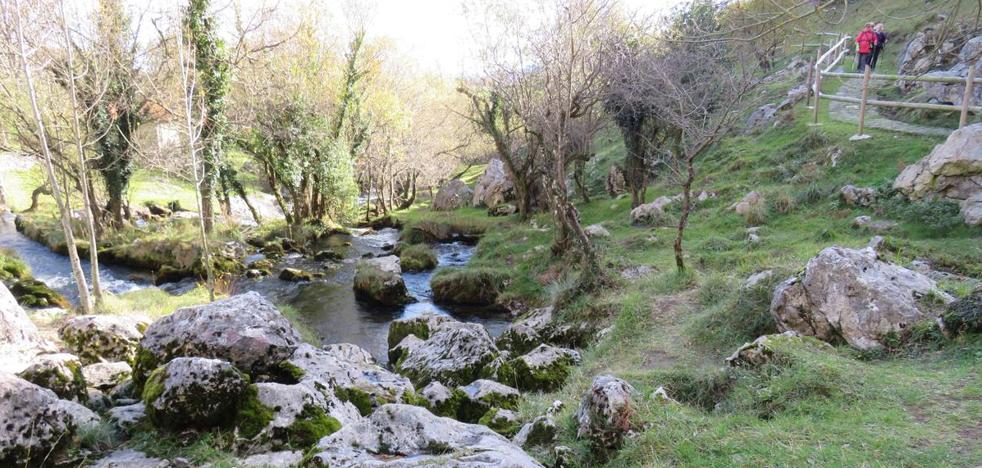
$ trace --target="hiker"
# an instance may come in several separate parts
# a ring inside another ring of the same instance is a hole
[[[861,72],[865,72],[866,67],[869,66],[873,50],[877,43],[877,37],[873,29],[873,23],[870,22],[865,24],[863,31],[856,37],[856,41],[858,48],[858,70]]]
[[[874,32],[877,38],[877,40],[873,50],[871,61],[871,68],[875,71],[878,62],[878,58],[886,43],[887,37],[884,31],[883,32],[884,27],[883,23],[877,23],[874,28]]]

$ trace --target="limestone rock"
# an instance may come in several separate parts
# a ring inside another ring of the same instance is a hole
[[[335,345],[322,349],[306,344],[301,344],[287,363],[294,368],[299,369],[304,374],[298,381],[312,384],[319,382],[330,387],[341,400],[351,402],[364,415],[369,414],[375,407],[390,403],[408,403],[415,394],[415,390],[409,379],[388,371],[376,363],[367,352],[353,345]]]
[[[79,426],[79,422],[72,413],[72,408],[66,405],[67,401],[58,399],[54,392],[31,383],[12,374],[0,373],[0,414],[3,422],[0,426],[0,466],[26,466],[31,459],[40,459],[69,440]]]
[[[503,162],[499,159],[495,158],[490,160],[484,172],[477,182],[474,189],[472,203],[473,207],[479,207],[484,206],[490,208],[496,207],[514,198],[514,186],[507,174]]]
[[[142,403],[134,403],[134,404],[119,406],[109,409],[108,412],[109,419],[113,425],[125,433],[146,419],[146,406]]]
[[[972,220],[978,218],[965,211],[978,204],[978,199],[982,194],[982,123],[967,126],[950,134],[945,142],[936,146],[928,155],[919,161],[905,168],[895,180],[893,186],[913,199],[929,198],[937,196],[944,197],[962,203],[962,214],[970,224]],[[966,204],[964,200],[975,200]]]
[[[36,327],[4,284],[0,282],[0,372],[19,372],[25,369],[32,357],[45,350],[51,350],[51,346],[43,340]]]
[[[361,260],[357,265],[353,287],[358,297],[385,305],[398,305],[412,302],[402,276],[402,271],[399,257],[394,255]]]
[[[493,217],[508,216],[515,214],[518,210],[516,206],[512,204],[506,203],[502,203],[488,209],[488,215]]]
[[[303,458],[303,451],[299,450],[293,451],[282,451],[256,454],[238,461],[236,465],[246,468],[293,467],[300,466]]]
[[[246,390],[247,378],[227,361],[196,357],[179,357],[158,368],[148,378],[143,391],[142,398],[149,419],[157,426],[172,429],[191,427],[207,428],[229,422],[239,400]]]
[[[930,313],[919,300],[929,294],[948,303],[953,298],[938,288],[936,283],[927,276],[879,259],[875,247],[856,249],[829,246],[808,262],[804,273],[786,280],[775,289],[770,311],[781,331],[791,330],[827,341],[844,340],[855,348],[866,349],[881,347],[881,338],[892,332],[900,332],[903,328],[930,317]]]
[[[869,187],[858,187],[851,185],[845,185],[840,190],[840,194],[843,201],[846,205],[868,207],[875,201],[876,195],[876,190]]]
[[[383,406],[371,416],[354,425],[347,426],[319,442],[312,457],[312,466],[348,467],[376,466],[381,467],[449,466],[460,468],[509,467],[542,467],[539,463],[506,439],[485,426],[462,423],[449,418],[438,417],[421,407],[391,404]]]
[[[297,449],[306,449],[322,438],[340,429],[343,425],[350,424],[360,419],[358,412],[353,405],[341,401],[334,395],[329,387],[319,387],[307,382],[290,385],[269,382],[255,384],[256,402],[266,408],[271,414],[270,420],[261,426],[263,420],[248,412],[243,412],[251,419],[245,419],[241,414],[237,422],[241,435],[251,439],[250,447],[253,451],[280,450],[289,447]]]
[[[888,220],[875,220],[871,217],[867,215],[862,215],[855,218],[852,223],[852,228],[863,229],[875,233],[882,233],[896,228],[899,224],[896,222]]]
[[[414,335],[420,339],[425,340],[429,338],[431,334],[444,325],[456,322],[456,320],[449,316],[429,312],[413,317],[392,321],[390,324],[387,337],[387,343],[390,348],[395,346],[401,342],[407,335]]]
[[[478,423],[487,427],[502,435],[511,436],[517,432],[520,428],[518,415],[515,411],[497,408],[491,408],[479,419]]]
[[[541,344],[531,351],[508,362],[506,367],[499,371],[499,377],[503,382],[511,384],[524,391],[549,391],[554,390],[562,384],[571,371],[571,367],[581,362],[579,352],[569,349],[561,348],[545,344]]]
[[[666,216],[664,212],[665,207],[677,200],[673,197],[662,196],[649,203],[641,205],[631,210],[630,215],[631,223],[635,225],[654,225],[664,221]]]
[[[500,349],[508,350],[514,353],[523,354],[533,349],[544,341],[548,328],[553,316],[552,306],[533,310],[520,319],[512,323],[498,338],[497,345]]]
[[[775,273],[773,270],[764,270],[753,274],[747,278],[741,286],[741,289],[745,290],[749,290],[754,288],[761,284],[765,283],[773,278]]]
[[[479,377],[485,365],[497,357],[498,351],[486,329],[479,324],[452,321],[444,323],[430,332],[429,337],[419,346],[400,359],[395,370],[407,376],[419,387],[435,380],[452,385],[459,385],[471,382]]]
[[[967,225],[976,226],[982,224],[982,191],[972,196],[961,202],[960,209],[961,214],[964,220]]]
[[[141,330],[145,328],[144,324],[128,317],[109,315],[89,315],[72,318],[59,329],[59,334],[69,348],[82,359],[84,364],[106,361],[126,361],[130,362],[134,360],[137,347],[142,336]]]
[[[638,394],[634,387],[625,381],[609,375],[602,375],[595,378],[590,389],[584,396],[574,418],[577,423],[577,438],[589,438],[595,446],[606,448],[615,448],[620,445],[627,431],[634,425],[632,421],[635,415],[635,405],[634,401]]]
[[[760,336],[752,342],[746,343],[740,347],[730,356],[725,359],[725,362],[732,367],[757,367],[772,361],[774,350],[772,346],[775,341],[799,338],[800,336],[796,331],[788,330],[781,334]]]
[[[310,281],[313,279],[313,275],[309,272],[294,268],[284,268],[280,273],[278,277],[280,280],[294,282]]]
[[[734,211],[738,214],[746,216],[748,214],[756,207],[764,202],[763,198],[757,191],[752,191],[747,194],[739,201],[730,206],[728,209]]]
[[[443,184],[434,198],[432,205],[432,209],[436,211],[451,211],[466,206],[474,197],[474,193],[464,182],[459,179],[454,179]]]
[[[82,368],[82,373],[88,386],[104,391],[108,391],[130,378],[132,371],[131,366],[125,362],[107,362],[87,365]]]
[[[150,457],[144,453],[133,449],[121,449],[113,452],[105,457],[94,462],[90,468],[167,468],[175,465],[166,460]]]
[[[428,407],[433,413],[441,416],[456,417],[459,404],[459,396],[438,381],[433,381],[424,388],[421,392],[421,396],[427,401]]]
[[[476,422],[489,410],[493,408],[507,409],[512,410],[516,409],[519,402],[520,392],[516,389],[488,379],[479,379],[465,386],[457,387],[461,397],[460,407],[458,411],[458,419],[467,422]]]
[[[600,224],[594,224],[588,226],[584,228],[584,232],[588,237],[601,238],[606,238],[610,237],[609,231]]]
[[[425,342],[414,335],[408,335],[400,342],[395,346],[389,349],[388,354],[389,361],[394,367],[397,366],[401,359],[419,348]]]
[[[134,367],[134,381],[139,388],[148,373],[174,357],[197,357],[218,358],[228,361],[236,367],[255,376],[274,370],[276,365],[290,357],[301,341],[298,333],[271,303],[256,292],[248,292],[208,304],[183,308],[154,322],[148,329],[140,345],[140,357]]]
[[[554,418],[550,415],[542,415],[536,417],[531,421],[522,426],[522,427],[513,439],[514,443],[522,448],[533,446],[550,444],[556,440],[557,428]]]
[[[22,378],[32,383],[53,391],[59,398],[83,402],[87,400],[86,385],[82,370],[82,364],[75,355],[64,353],[46,354],[36,356],[28,367],[18,375]]]

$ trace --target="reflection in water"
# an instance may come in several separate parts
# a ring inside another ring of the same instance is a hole
[[[72,276],[70,263],[67,256],[63,256],[52,251],[46,246],[32,240],[15,230],[14,215],[8,213],[0,215],[0,247],[13,250],[30,268],[33,276],[64,296],[73,303],[77,303],[78,295]],[[103,289],[118,294],[147,287],[148,282],[130,279],[135,271],[128,268],[100,263],[100,275]],[[81,264],[87,279],[91,282],[90,265],[86,257],[82,257]]]
[[[326,264],[295,256],[284,259],[284,265],[312,271],[325,271],[327,278],[309,283],[296,284],[269,278],[257,281],[245,280],[237,284],[238,289],[256,290],[277,302],[285,302],[296,308],[322,339],[324,344],[339,343],[353,343],[369,351],[383,363],[387,361],[387,337],[389,322],[430,312],[449,315],[463,321],[483,324],[493,336],[499,335],[510,322],[507,315],[493,309],[476,307],[450,307],[433,304],[429,282],[433,272],[404,273],[403,277],[409,292],[418,302],[406,306],[388,307],[357,300],[352,289],[356,261],[365,254],[384,255],[383,247],[397,243],[399,232],[393,228],[379,231],[354,236],[340,235],[330,237],[321,248],[329,247],[345,250],[345,260],[339,264]],[[474,246],[456,242],[434,245],[440,267],[465,265],[473,255]]]

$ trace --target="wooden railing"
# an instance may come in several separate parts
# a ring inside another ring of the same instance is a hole
[[[840,102],[860,104],[857,138],[869,138],[864,134],[866,109],[869,105],[892,108],[905,108],[960,112],[959,129],[967,125],[969,113],[982,114],[982,106],[972,105],[974,86],[982,84],[982,79],[975,78],[978,62],[969,68],[968,76],[964,79],[956,77],[879,74],[873,74],[871,68],[867,66],[864,73],[845,73],[832,71],[851,50],[851,36],[842,36],[840,40],[823,53],[819,49],[815,62],[809,70],[806,85],[810,87],[815,97],[813,124],[818,124],[821,99]],[[961,105],[938,104],[868,99],[869,83],[874,79],[898,81],[924,82],[954,84],[965,84],[965,89]],[[821,93],[821,82],[824,77],[847,79],[863,79],[861,98]]]

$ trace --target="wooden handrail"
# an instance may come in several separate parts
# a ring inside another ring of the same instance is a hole
[[[884,107],[893,107],[934,110],[949,111],[960,111],[964,106],[954,105],[920,103],[891,101],[887,101],[867,99],[866,104]],[[835,95],[833,94],[820,93],[819,96],[824,99],[835,101],[851,103],[861,103],[861,99],[852,97]],[[968,111],[978,114],[982,112],[982,106],[967,106]]]
[[[914,81],[917,82],[928,82],[943,83],[962,84],[966,83],[966,79],[958,77],[930,76],[900,75],[884,74],[872,74],[871,79]],[[833,72],[823,71],[822,74],[825,77],[834,77],[856,79],[861,79],[865,76],[860,73],[855,73]],[[978,84],[982,83],[982,78],[977,78],[972,82]]]

